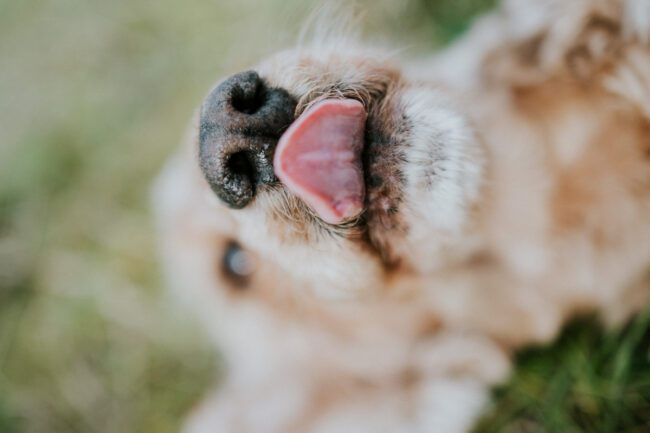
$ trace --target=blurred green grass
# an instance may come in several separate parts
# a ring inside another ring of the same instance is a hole
[[[581,319],[571,324],[551,347],[533,347],[519,353],[516,358],[517,367],[509,383],[494,391],[495,403],[475,429],[475,433],[551,433],[555,432],[572,433],[590,432],[615,433],[644,433],[650,431],[650,308],[621,329],[604,332],[595,320]]]
[[[97,0],[0,0],[0,432],[176,432],[183,415],[218,377],[218,360],[192,317],[168,300],[158,271],[148,198],[150,183],[167,155],[173,151],[193,110],[216,78],[247,67],[261,56],[289,44],[315,1],[286,0],[252,1]],[[522,353],[519,369],[512,382],[496,392],[497,404],[481,425],[481,431],[619,431],[648,418],[648,323],[644,318],[621,333],[602,334],[593,323],[573,327],[554,347]],[[414,51],[431,49],[453,38],[467,27],[470,16],[495,4],[493,0],[360,0],[359,9],[364,12],[370,35],[381,31]]]

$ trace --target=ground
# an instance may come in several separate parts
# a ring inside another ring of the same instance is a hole
[[[193,110],[217,77],[243,69],[262,55],[289,44],[314,1],[288,0],[228,1],[116,0],[109,2],[74,0],[0,0],[0,432],[151,432],[176,432],[182,415],[219,376],[219,362],[190,313],[173,306],[164,289],[157,264],[148,198],[151,181],[168,154],[174,149]],[[477,428],[481,432],[643,432],[650,423],[650,314],[643,315],[623,330],[604,333],[593,319],[574,324],[552,347],[528,349],[518,356],[518,368],[510,383],[495,392],[495,404]],[[441,45],[463,31],[472,15],[494,2],[484,0],[360,0],[370,35],[381,31],[416,53]]]

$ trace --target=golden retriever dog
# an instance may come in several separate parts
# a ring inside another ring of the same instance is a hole
[[[365,46],[336,20],[314,20],[297,46],[271,56],[252,68],[218,82],[204,100],[180,152],[172,158],[157,181],[154,197],[165,272],[170,284],[204,320],[227,365],[224,379],[186,421],[187,433],[462,432],[469,430],[488,400],[489,388],[508,376],[512,351],[526,344],[550,341],[570,316],[586,312],[597,312],[608,323],[619,323],[644,306],[650,294],[650,0],[511,0],[477,21],[466,35],[444,51],[410,64],[379,48]]]

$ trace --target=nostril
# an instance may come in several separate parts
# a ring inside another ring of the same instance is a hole
[[[256,173],[253,165],[249,157],[245,151],[241,151],[233,154],[227,159],[226,165],[227,169],[233,176],[242,180],[248,180],[252,186],[256,181]]]
[[[266,102],[266,95],[267,93],[262,81],[258,80],[255,84],[255,88],[254,92],[247,92],[242,89],[236,89],[233,93],[231,103],[233,108],[237,111],[246,114],[251,115],[257,112]]]
[[[230,207],[238,209],[244,207],[253,200],[259,186],[276,182],[272,164],[273,155],[277,141],[293,120],[296,102],[287,91],[281,88],[272,87],[254,71],[250,70],[233,75],[225,80],[212,90],[201,107],[199,134],[199,163],[205,178],[214,192]]]

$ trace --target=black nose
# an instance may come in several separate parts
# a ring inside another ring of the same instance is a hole
[[[231,76],[214,89],[207,97],[202,107],[200,116],[199,161],[203,173],[213,190],[225,203],[234,208],[241,208],[247,205],[253,198],[259,185],[274,182],[275,178],[272,165],[273,155],[278,139],[293,120],[296,102],[285,90],[278,88],[270,88],[258,75],[255,71],[246,71]]]

